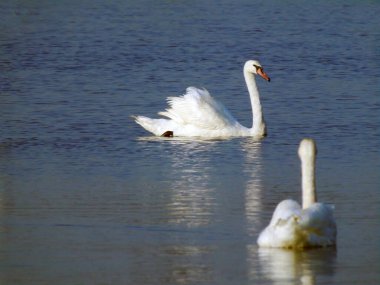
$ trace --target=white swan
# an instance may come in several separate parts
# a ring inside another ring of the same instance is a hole
[[[270,82],[270,79],[263,69],[260,63],[255,60],[248,60],[244,66],[244,75],[251,101],[253,116],[253,124],[252,128],[246,128],[239,123],[222,104],[214,99],[207,90],[193,87],[188,87],[185,95],[178,97],[167,97],[170,107],[163,112],[158,113],[168,119],[153,119],[142,116],[134,116],[135,121],[148,131],[158,136],[212,137],[251,136],[258,137],[262,137],[266,135],[266,128],[261,107],[258,89],[255,80],[255,75],[258,74],[266,80]]]
[[[279,203],[274,212],[270,223],[260,234],[257,242],[260,247],[297,248],[329,246],[336,245],[336,225],[333,213],[333,206],[317,202],[315,183],[315,161],[317,149],[314,140],[310,139],[303,139],[300,144],[298,153],[301,160],[302,174],[302,208],[295,200],[285,200]]]

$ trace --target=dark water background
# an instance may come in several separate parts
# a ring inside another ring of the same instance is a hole
[[[379,78],[380,74],[380,3],[376,1],[197,1],[144,1],[0,1],[0,284],[379,284],[380,126]],[[205,87],[229,108],[232,114],[245,125],[251,125],[251,110],[241,68],[247,59],[259,59],[272,79],[270,83],[258,81],[269,136],[260,142],[247,138],[220,140],[190,140],[153,138],[131,120],[131,114],[154,116],[166,107],[165,97],[182,94],[187,86]],[[286,198],[300,199],[300,169],[297,154],[298,142],[305,137],[313,137],[318,143],[317,184],[319,200],[334,204],[338,228],[338,248],[299,252],[257,249],[256,239],[260,231],[268,222],[276,204]]]

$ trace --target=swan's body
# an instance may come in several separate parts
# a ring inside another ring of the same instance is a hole
[[[157,119],[153,119],[142,116],[136,116],[135,121],[147,130],[155,135],[160,136],[166,133],[176,136],[197,137],[220,137],[243,136],[253,136],[262,137],[266,135],[266,128],[262,112],[262,108],[260,102],[259,94],[255,80],[255,75],[258,74],[269,82],[270,78],[264,72],[262,67],[258,61],[250,60],[245,63],[244,68],[244,75],[251,101],[253,116],[253,124],[252,128],[248,128],[241,125],[222,104],[214,99],[207,90],[193,87],[188,87],[185,95],[178,97],[168,97],[169,108],[159,114],[167,118]]]
[[[302,208],[296,201],[288,199],[279,203],[275,210],[269,225],[260,234],[258,240],[258,246],[263,247],[300,248],[310,247],[331,246],[336,244],[336,225],[333,213],[333,206],[317,202],[315,186],[315,163],[316,149],[315,142],[310,139],[305,139],[301,141],[299,149],[299,155],[301,159],[302,167]]]

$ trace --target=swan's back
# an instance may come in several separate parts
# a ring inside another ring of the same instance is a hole
[[[336,241],[336,236],[337,232],[336,228],[336,224],[333,213],[334,206],[322,203],[315,203],[303,211],[301,218],[300,223],[304,231],[308,233],[308,245],[313,247],[314,246],[328,246],[335,245]]]
[[[327,204],[317,203],[306,209],[302,209],[298,203],[292,200],[284,200],[277,206],[270,223],[261,233],[257,241],[259,246],[264,247],[295,248],[330,246],[335,244],[336,240],[336,226],[333,214],[333,208]]]
[[[296,201],[288,199],[290,200],[285,200],[278,204],[274,212],[270,223],[260,234],[257,242],[260,247],[281,247],[283,248],[300,247],[304,244],[306,238],[305,238],[299,225],[298,226],[298,221],[301,214],[302,210],[299,204]]]

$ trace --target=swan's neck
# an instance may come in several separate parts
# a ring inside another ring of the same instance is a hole
[[[314,155],[301,156],[302,178],[302,208],[305,209],[309,207],[313,204],[317,202],[316,186],[315,177],[315,155],[313,154]]]
[[[251,102],[253,119],[252,130],[253,135],[257,135],[264,136],[266,135],[266,127],[263,115],[262,108],[260,101],[259,92],[256,83],[254,74],[250,73],[251,72],[244,71],[244,75],[247,86],[249,93]]]

